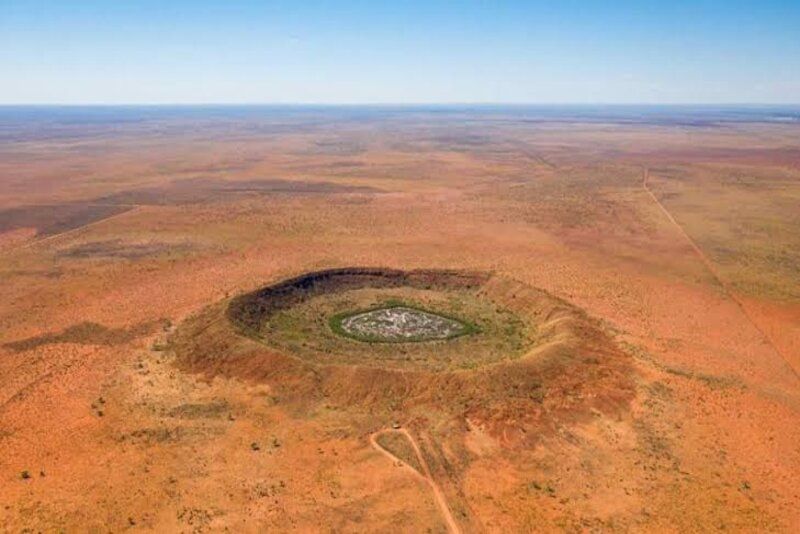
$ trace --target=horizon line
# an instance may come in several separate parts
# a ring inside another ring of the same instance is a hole
[[[492,107],[507,106],[511,107],[534,106],[548,107],[561,106],[603,106],[626,107],[640,106],[663,107],[713,107],[800,107],[800,102],[674,102],[596,102],[580,101],[558,102],[511,101],[507,102],[477,101],[459,101],[445,102],[441,101],[419,102],[393,102],[389,101],[361,102],[251,102],[216,101],[196,102],[159,102],[0,102],[0,107],[155,107],[252,106],[299,107],[395,107],[399,108],[408,107],[435,106],[448,107],[463,106]]]

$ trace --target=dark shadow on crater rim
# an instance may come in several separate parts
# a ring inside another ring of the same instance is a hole
[[[365,267],[347,267],[311,272],[275,283],[236,297],[227,305],[226,316],[240,334],[252,338],[260,338],[259,328],[263,320],[279,310],[285,309],[313,295],[332,292],[339,290],[367,287],[386,288],[406,286],[428,288],[436,287],[445,288],[473,288],[482,285],[491,277],[491,273],[440,269],[424,269],[405,271],[397,269]],[[464,320],[454,318],[460,323],[467,324]]]

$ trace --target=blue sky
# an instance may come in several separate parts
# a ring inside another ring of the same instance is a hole
[[[0,103],[445,103],[449,102],[540,103],[800,103],[800,0],[724,1],[474,1],[470,2],[418,1],[185,1],[68,1],[0,0]]]

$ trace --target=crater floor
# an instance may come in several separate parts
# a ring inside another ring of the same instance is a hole
[[[404,342],[442,340],[448,339],[466,334],[472,330],[469,325],[455,319],[418,309],[405,306],[393,306],[337,316],[332,319],[332,325],[337,332],[362,341],[383,342]]]

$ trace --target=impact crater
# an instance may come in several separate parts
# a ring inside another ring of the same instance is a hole
[[[485,272],[435,269],[408,270],[364,267],[351,267],[307,273],[272,283],[212,305],[182,323],[169,340],[180,367],[188,371],[268,383],[275,396],[303,411],[322,406],[362,410],[383,417],[453,417],[483,425],[507,440],[534,438],[568,419],[590,419],[593,409],[612,414],[626,406],[634,393],[629,355],[620,350],[598,322],[579,308],[546,292],[508,277]]]

